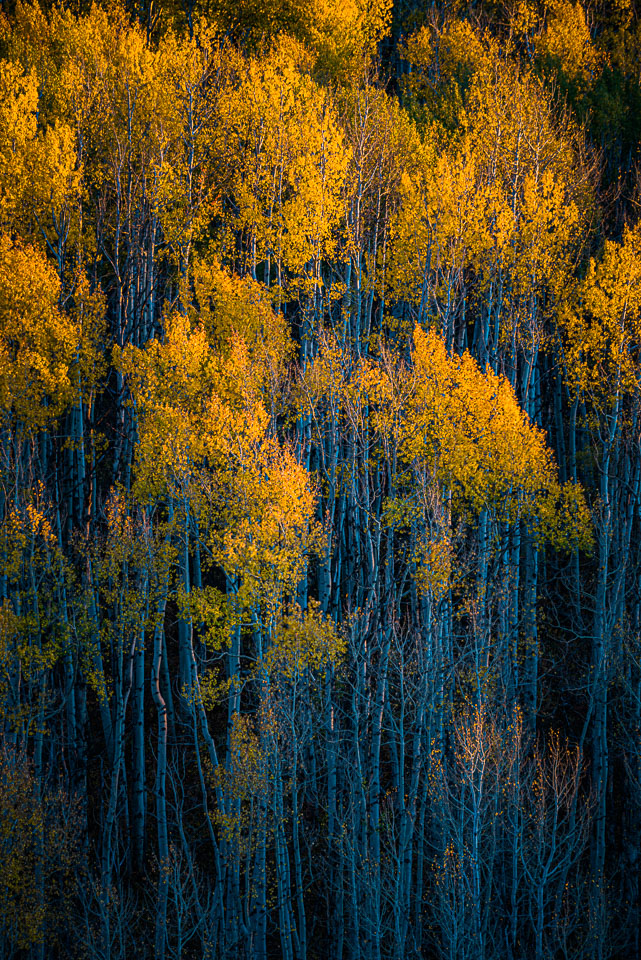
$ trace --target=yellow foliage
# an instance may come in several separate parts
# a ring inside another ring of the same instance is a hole
[[[567,375],[574,390],[589,395],[597,405],[614,403],[622,393],[638,393],[641,382],[638,353],[641,336],[641,223],[634,228],[625,228],[622,242],[606,241],[600,260],[591,259],[586,276],[566,301],[559,317],[565,334],[567,351]]]
[[[151,340],[143,351],[130,345],[123,351],[115,349],[115,360],[128,380],[140,417],[140,440],[137,457],[139,493],[168,485],[176,494],[189,483],[206,457],[217,463],[224,459],[235,441],[251,444],[260,441],[266,434],[268,417],[260,397],[262,372],[252,362],[244,341],[234,337],[228,356],[217,355],[212,351],[202,324],[197,324],[192,331],[189,319],[180,313],[167,318],[164,342]]]
[[[445,536],[441,538],[424,539],[418,545],[413,558],[415,565],[415,577],[419,590],[431,596],[437,602],[444,596],[450,588],[454,558],[450,538]]]
[[[470,150],[452,157],[442,154],[415,178],[406,176],[403,183],[405,196],[392,224],[392,239],[387,280],[393,297],[434,309],[448,302],[454,277],[471,268],[478,281],[477,294],[482,300],[492,279],[503,270],[505,294],[511,293],[513,310],[518,312],[520,299],[526,311],[534,291],[548,291],[560,297],[573,263],[573,256],[582,223],[577,204],[568,197],[567,185],[548,169],[537,177],[527,173],[511,194],[495,179],[488,180],[479,165],[476,153]],[[434,299],[426,304],[426,283]]]
[[[281,313],[273,311],[269,291],[261,284],[246,276],[242,278],[225,270],[216,259],[206,262],[196,257],[192,264],[195,310],[202,321],[208,337],[221,353],[228,354],[235,340],[242,339],[256,363],[257,371],[264,374],[265,389],[273,394],[293,356],[294,347],[289,327]]]
[[[309,41],[317,56],[316,69],[320,75],[343,81],[357,79],[376,52],[377,44],[387,36],[391,26],[392,0],[318,0],[314,5],[314,15],[310,22]]]
[[[388,257],[387,283],[394,299],[415,304],[418,319],[438,320],[451,314],[451,304],[463,296],[478,311],[496,310],[500,338],[537,336],[539,305],[557,303],[572,274],[583,239],[592,198],[580,134],[569,121],[562,128],[552,98],[535,75],[507,60],[494,42],[470,33],[470,26],[451,26],[436,40],[423,31],[409,45],[413,57],[425,72],[422,82],[429,86],[429,70],[436,70],[421,45],[439,55],[438,68],[446,76],[457,77],[465,64],[465,95],[458,98],[457,137],[426,136],[422,159],[416,170],[405,175],[402,185],[403,198],[392,222],[392,242]]]
[[[238,582],[237,599],[241,605],[263,602],[279,605],[282,591],[295,585],[302,575],[307,551],[313,549],[317,536],[313,523],[315,497],[307,473],[290,451],[269,433],[269,418],[261,397],[264,370],[253,360],[245,342],[234,336],[225,355],[212,352],[202,324],[191,330],[188,319],[178,314],[168,320],[164,344],[152,340],[143,351],[130,346],[115,358],[128,381],[139,415],[136,491],[145,500],[166,492],[179,501],[188,493],[194,510],[201,511],[203,528],[208,529],[210,557]]]
[[[229,35],[242,42],[245,48],[265,47],[268,40],[280,42],[285,35],[305,43],[317,58],[316,69],[322,76],[337,79],[345,79],[355,76],[375,53],[377,44],[388,34],[391,23],[392,1],[388,0],[279,0],[270,3],[263,0],[215,0],[210,8],[222,34]]]
[[[316,359],[306,372],[301,388],[300,402],[320,428],[364,436],[373,430],[367,456],[394,464],[396,495],[385,502],[381,516],[385,525],[412,531],[415,538],[412,556],[419,585],[438,599],[449,586],[453,567],[452,512],[472,518],[484,510],[507,521],[526,519],[541,539],[552,541],[562,548],[578,544],[590,546],[590,519],[581,489],[571,484],[561,488],[544,435],[528,418],[519,405],[511,384],[488,368],[483,372],[468,352],[461,356],[449,354],[441,335],[415,327],[411,366],[389,354],[353,363],[334,338],[327,337]],[[351,483],[355,479],[344,473],[340,482]]]
[[[568,0],[547,0],[547,22],[545,30],[537,42],[537,51],[540,55],[557,61],[568,78],[585,86],[589,86],[594,80],[602,64],[602,57],[594,46],[586,20],[585,10],[581,2]]]
[[[2,711],[2,721],[9,727],[19,729],[26,720],[33,720],[41,704],[26,703],[22,704],[16,698],[16,679],[20,676],[21,684],[37,686],[40,680],[54,668],[61,655],[61,644],[55,638],[43,643],[39,635],[44,623],[32,614],[15,615],[9,600],[0,605],[0,688],[5,706]]]
[[[206,586],[199,589],[192,587],[188,593],[179,588],[177,595],[178,608],[183,619],[192,621],[198,624],[201,638],[211,649],[220,650],[229,646],[231,632],[242,623],[242,611],[237,611],[228,597],[215,587]],[[209,677],[205,684],[201,678],[200,688],[204,698],[209,699],[216,696],[219,678],[215,675]]]
[[[153,339],[144,350],[128,345],[124,351],[114,349],[114,361],[122,371],[127,380],[139,413],[139,443],[137,451],[138,476],[136,490],[143,499],[168,486],[171,491],[189,483],[194,465],[202,461],[204,454],[204,430],[199,430],[207,404],[207,369],[211,361],[209,346],[202,324],[191,331],[188,319],[179,313],[168,318],[164,343]]]
[[[409,38],[401,50],[414,69],[404,81],[404,86],[415,106],[423,102],[428,112],[423,118],[425,126],[442,131],[444,127],[449,141],[459,136],[459,128],[464,115],[464,103],[471,83],[487,62],[486,46],[468,21],[460,19],[450,19],[439,33],[435,28],[425,26]]]
[[[212,0],[210,7],[211,12],[222,33],[230,35],[245,46],[255,48],[266,41],[283,33],[301,39],[306,38],[313,15],[314,4],[309,0],[243,0]]]
[[[45,501],[43,484],[35,484],[25,501],[11,505],[0,525],[0,573],[11,597],[0,604],[0,718],[6,729],[24,730],[26,724],[43,724],[37,718],[49,700],[47,680],[61,656],[69,635],[68,625],[60,615],[59,592],[69,574],[69,566],[60,549],[51,521],[51,505]]]
[[[55,565],[59,566],[62,560],[57,551],[57,539],[48,515],[50,508],[43,501],[44,487],[39,483],[32,488],[26,501],[7,510],[5,518],[0,524],[1,574],[16,584],[20,583],[31,563],[38,563],[44,569],[51,569],[55,557]]]
[[[278,625],[274,641],[267,652],[266,661],[269,669],[276,670],[280,676],[290,680],[298,679],[305,671],[322,671],[332,664],[338,663],[345,654],[346,646],[344,639],[338,635],[334,622],[323,616],[317,603],[311,600],[304,614],[298,606],[288,611]]]
[[[391,218],[403,198],[403,179],[416,174],[424,160],[424,153],[417,130],[396,99],[371,82],[360,86],[354,85],[342,91],[338,102],[342,126],[350,156],[346,177],[348,231],[345,255],[350,255],[358,266],[360,283],[363,293],[370,290],[375,280],[375,273],[382,264],[386,245],[385,240]],[[373,237],[380,243],[381,252],[377,260],[371,252]],[[341,285],[332,282],[332,292]]]
[[[225,141],[222,147],[229,157],[231,188],[236,210],[235,227],[247,232],[251,254],[250,269],[254,274],[258,264],[263,263],[267,284],[273,269],[280,284],[284,282],[283,269],[301,275],[309,262],[332,254],[342,214],[341,193],[349,158],[328,94],[307,75],[299,70],[287,45],[274,52],[270,59],[250,60],[238,90],[231,90],[221,98],[220,108]]]
[[[73,321],[58,308],[60,284],[55,272],[35,248],[12,243],[7,237],[0,237],[0,408],[29,427],[38,427],[60,413],[70,401],[72,391],[71,368],[80,344],[79,331]]]
[[[46,239],[49,249],[58,260],[62,251],[58,245],[60,239],[66,244],[77,244],[81,241],[79,208],[82,194],[82,166],[79,161],[76,146],[76,136],[70,125],[56,120],[53,125],[46,127],[33,142],[27,158],[30,171],[30,187],[28,200],[25,205],[27,215],[31,216]],[[62,274],[63,262],[58,261],[58,270]]]
[[[551,456],[540,431],[530,423],[519,405],[510,384],[489,370],[482,372],[468,352],[461,357],[449,356],[442,339],[432,331],[426,332],[417,326],[414,336],[414,393],[408,407],[407,423],[402,440],[403,457],[407,463],[423,462],[431,476],[443,482],[456,494],[460,494],[478,510],[491,505],[505,509],[517,500],[525,510],[536,510],[538,495],[549,487],[554,478]]]
[[[262,754],[258,736],[252,727],[252,721],[250,717],[235,713],[233,719],[232,728],[230,736],[231,758],[230,783],[232,794],[237,797],[264,796],[269,788],[266,775],[266,757]]]
[[[190,258],[191,244],[201,236],[212,219],[221,213],[221,182],[225,181],[224,157],[221,167],[219,136],[219,98],[223,96],[242,61],[239,53],[218,38],[214,27],[200,23],[197,37],[189,40],[168,31],[160,42],[153,68],[158,142],[151,163],[153,174],[154,209],[162,226],[164,240],[185,275]]]
[[[38,81],[34,71],[24,72],[19,65],[5,60],[0,60],[0,230],[9,228],[25,196],[31,188],[28,155],[29,148],[36,134],[36,114],[38,103]]]
[[[442,79],[453,79],[458,82],[467,81],[480,69],[486,56],[484,45],[470,23],[462,19],[453,19],[446,23],[442,32],[438,34],[430,27],[424,26],[415,34],[409,37],[403,49],[404,54],[411,65],[418,69],[419,75],[416,79],[425,82],[429,79],[434,83]]]

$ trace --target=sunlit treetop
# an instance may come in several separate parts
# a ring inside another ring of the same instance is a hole
[[[218,149],[230,159],[230,214],[227,225],[247,233],[250,259],[243,269],[266,282],[284,283],[288,276],[301,277],[309,263],[334,252],[343,211],[341,196],[349,155],[329,94],[298,66],[295,48],[283,41],[270,57],[251,60],[237,90],[230,88],[220,101],[220,123],[225,139]]]
[[[546,536],[563,543],[574,538],[586,543],[590,540],[588,516],[581,489],[570,485],[562,488],[545,435],[524,413],[509,382],[488,368],[484,371],[467,351],[461,356],[448,352],[443,339],[436,331],[415,327],[410,365],[386,351],[379,360],[365,359],[350,365],[338,343],[329,336],[303,379],[302,403],[318,417],[339,416],[344,429],[365,428],[365,418],[382,442],[384,451],[395,450],[398,488],[412,490],[418,482],[451,499],[457,510],[473,516],[486,509],[506,518],[529,518]]]
[[[623,394],[639,395],[641,387],[641,223],[632,228],[626,227],[621,242],[606,241],[601,257],[590,260],[586,276],[570,293],[560,313],[560,327],[565,339],[567,355],[567,375],[572,388],[601,406],[617,402]]]

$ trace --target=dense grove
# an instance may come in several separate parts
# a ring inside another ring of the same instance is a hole
[[[600,960],[638,957],[641,947],[641,15],[637,0],[181,0],[52,3],[15,0],[0,15],[0,950],[6,960],[269,960]]]

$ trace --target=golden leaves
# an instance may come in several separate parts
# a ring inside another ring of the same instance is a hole
[[[29,147],[36,134],[36,113],[38,101],[37,78],[34,71],[24,72],[19,65],[5,60],[0,60],[0,229],[7,229],[18,211],[29,189],[29,170],[27,160]]]
[[[336,664],[341,660],[345,652],[346,646],[344,639],[340,636],[333,621],[323,616],[317,603],[311,600],[305,613],[299,607],[295,607],[287,612],[278,627],[274,643],[268,650],[266,660],[268,669],[277,670],[280,676],[294,681],[307,671],[323,671],[331,664]]]
[[[316,0],[309,30],[310,45],[317,55],[316,70],[320,75],[348,83],[358,79],[367,68],[379,42],[388,35],[391,27],[392,9],[392,0]]]
[[[282,314],[272,309],[272,299],[266,287],[247,276],[241,277],[224,270],[216,258],[206,261],[194,257],[192,272],[194,292],[194,312],[200,318],[213,345],[224,355],[228,355],[236,340],[243,340],[253,360],[252,367],[255,373],[256,390],[263,395],[266,402],[274,403],[280,390],[287,367],[293,357],[294,345],[289,328]]]
[[[641,225],[633,229],[625,228],[621,243],[606,241],[601,260],[591,259],[586,277],[566,300],[560,318],[567,351],[567,377],[573,389],[589,395],[597,404],[614,402],[622,392],[638,393],[640,384],[639,361],[639,347],[641,343]]]
[[[415,393],[410,404],[402,449],[406,462],[423,462],[432,476],[447,485],[457,497],[461,496],[478,510],[491,506],[511,511],[518,506],[525,511],[536,509],[536,497],[552,482],[554,475],[550,454],[540,431],[530,423],[518,403],[510,384],[489,370],[482,372],[474,359],[467,353],[460,357],[448,356],[443,341],[432,331],[426,332],[417,327],[414,336]]]
[[[340,196],[349,157],[327,93],[297,68],[286,48],[282,52],[276,51],[270,60],[251,61],[237,90],[230,90],[220,107],[227,134],[226,148],[235,157],[231,189],[237,209],[237,228],[248,231],[251,238],[252,270],[261,262],[274,262],[279,283],[283,281],[282,268],[300,275],[309,261],[332,253],[342,212]]]
[[[201,324],[192,330],[188,319],[179,314],[168,319],[164,344],[153,340],[144,351],[129,346],[117,360],[130,387],[139,415],[136,492],[142,500],[151,500],[165,493],[179,502],[188,497],[193,511],[200,516],[210,556],[238,584],[237,599],[241,606],[264,603],[271,608],[278,609],[283,592],[292,588],[303,575],[308,550],[313,549],[318,536],[313,523],[315,497],[307,473],[286,445],[281,444],[269,431],[270,420],[261,397],[261,370],[244,340],[234,334],[225,355],[213,353]]]
[[[403,203],[394,220],[389,276],[392,296],[416,305],[418,320],[441,318],[445,329],[454,305],[465,297],[476,312],[497,310],[501,336],[511,336],[514,327],[540,324],[539,314],[555,305],[575,266],[593,199],[582,136],[567,116],[561,119],[552,97],[538,76],[464,22],[453,21],[436,34],[424,29],[407,43],[407,55],[418,68],[412,83],[412,110],[431,110],[431,119],[426,119],[425,158],[418,171],[405,178]]]
[[[462,518],[473,524],[483,511],[509,524],[523,519],[542,541],[554,542],[560,549],[591,545],[589,515],[581,489],[572,483],[562,487],[543,433],[524,413],[509,382],[488,368],[483,371],[468,352],[461,356],[448,352],[442,337],[434,330],[415,327],[411,363],[405,363],[389,349],[378,358],[355,358],[329,335],[302,379],[299,403],[317,427],[321,444],[336,442],[336,434],[346,439],[349,449],[358,449],[358,459],[353,465],[343,462],[336,470],[334,493],[361,483],[362,457],[370,471],[384,467],[394,493],[382,502],[380,522],[410,538],[411,561],[419,588],[437,601],[448,591],[456,564],[454,526]]]
[[[549,58],[558,62],[566,76],[585,87],[590,85],[595,78],[602,64],[602,58],[593,43],[582,3],[568,0],[547,0],[548,11],[546,28],[537,42],[537,50],[540,56]]]
[[[28,426],[40,426],[59,413],[70,402],[72,385],[70,370],[79,345],[79,332],[75,324],[58,307],[60,284],[55,272],[36,248],[12,243],[8,238],[0,236],[0,408]]]

